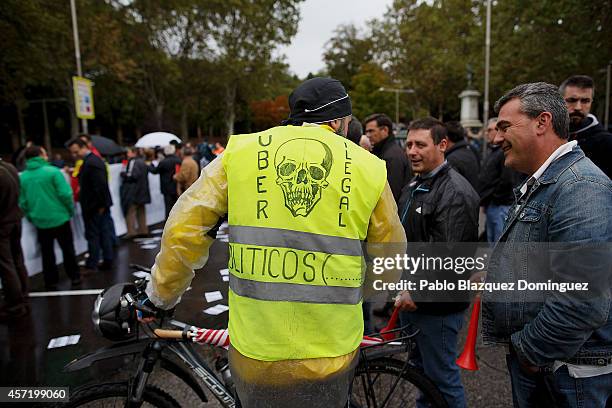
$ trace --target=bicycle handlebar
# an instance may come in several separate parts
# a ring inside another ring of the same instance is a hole
[[[157,328],[153,330],[154,335],[161,339],[187,340],[201,344],[208,344],[226,349],[228,349],[230,344],[229,333],[227,329],[211,329],[199,328],[173,320],[169,322],[175,326],[183,327],[183,330],[172,330]],[[401,336],[401,333],[404,328],[394,328],[396,323],[398,310],[394,310],[394,317],[384,329],[380,333],[369,336],[363,336],[360,346],[361,350],[386,344],[395,345],[402,345],[402,341],[415,336],[418,332],[418,330],[408,335]],[[159,318],[167,315],[166,311],[158,310],[154,310],[138,302],[130,293],[124,295],[124,299],[135,309],[152,315]],[[137,281],[136,287],[139,288],[139,293],[144,293],[144,288],[141,282]],[[131,267],[136,267],[141,269],[149,269],[138,265],[130,264]]]

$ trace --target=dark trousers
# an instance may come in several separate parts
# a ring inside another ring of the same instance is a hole
[[[165,211],[166,219],[167,219],[172,208],[176,202],[178,198],[179,197],[175,194],[164,194]]]
[[[85,230],[85,237],[88,243],[89,256],[86,262],[86,267],[90,269],[96,269],[100,256],[100,251],[102,251],[104,261],[109,263],[114,260],[114,250],[113,246],[114,240],[111,227],[112,221],[109,209],[106,209],[101,213],[96,212],[92,214],[83,214]]]
[[[79,268],[76,259],[70,222],[68,220],[66,223],[54,228],[37,229],[38,233],[38,239],[41,249],[44,281],[46,286],[54,285],[58,283],[59,278],[54,249],[54,241],[57,240],[62,251],[64,267],[66,273],[71,280],[75,280],[80,277]]]
[[[116,234],[115,226],[114,225],[114,221],[110,215],[106,220],[108,222],[110,230],[110,235],[112,239],[113,245],[114,247],[118,247],[120,243],[120,241]]]
[[[22,305],[27,301],[28,291],[28,275],[24,263],[20,240],[21,240],[21,221],[15,223],[0,225],[0,277],[7,307],[12,307]]]

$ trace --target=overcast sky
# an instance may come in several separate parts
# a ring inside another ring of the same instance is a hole
[[[366,21],[375,18],[381,17],[393,0],[307,0],[301,4],[301,18],[298,31],[290,46],[281,48],[280,52],[286,55],[291,71],[303,79],[309,72],[314,73],[324,68],[323,53],[325,45],[332,36],[335,28],[342,24],[352,23],[361,28],[366,28]]]

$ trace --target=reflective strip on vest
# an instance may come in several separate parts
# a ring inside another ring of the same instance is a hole
[[[233,243],[274,247],[282,247],[300,250],[341,255],[358,256],[362,256],[363,253],[360,240],[312,233],[280,229],[262,227],[244,226],[229,226],[229,241]]]
[[[361,287],[320,286],[313,285],[276,282],[262,282],[244,279],[238,277],[230,273],[229,287],[237,295],[261,300],[274,301],[283,301],[326,304],[345,304],[354,305],[359,303],[362,298],[362,291]]]

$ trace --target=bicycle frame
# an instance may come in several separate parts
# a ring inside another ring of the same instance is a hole
[[[189,386],[200,398],[204,403],[209,401],[200,385],[185,367],[168,358],[165,352],[175,356],[187,366],[205,385],[225,408],[233,408],[237,405],[230,382],[226,384],[218,379],[213,371],[194,349],[194,341],[227,348],[229,344],[227,331],[221,336],[214,336],[211,342],[203,332],[212,332],[207,329],[202,329],[174,320],[166,320],[172,326],[182,328],[183,330],[154,329],[147,325],[136,325],[145,329],[146,337],[115,344],[85,355],[69,363],[64,370],[70,372],[80,370],[90,366],[95,362],[130,355],[140,355],[136,375],[128,380],[128,403],[138,406],[142,403],[148,379],[158,361],[162,368],[172,373]],[[368,360],[395,355],[399,353],[410,352],[411,344],[410,339],[418,334],[418,329],[410,334],[402,336],[404,328],[398,328],[386,332],[384,337],[381,333],[365,338],[360,348],[360,366],[364,367],[367,378],[368,401],[372,398],[375,405],[374,386],[368,368]],[[122,297],[133,310],[145,310],[143,305],[139,305],[129,292]],[[395,331],[401,337],[391,340],[382,340]],[[130,265],[135,268],[146,269],[137,265]],[[402,374],[410,364],[406,362]],[[383,403],[383,407],[392,394],[390,394]],[[222,329],[211,331],[223,333]]]
[[[96,362],[116,358],[123,356],[141,354],[136,377],[130,379],[129,396],[130,403],[138,404],[142,402],[142,397],[146,383],[156,363],[160,360],[160,366],[176,376],[190,387],[199,397],[204,402],[208,402],[206,395],[200,386],[193,378],[185,367],[180,366],[163,354],[164,350],[175,356],[181,361],[204,382],[207,387],[225,408],[234,408],[236,403],[232,393],[217,378],[211,369],[194,350],[194,345],[186,341],[178,340],[147,339],[143,339],[116,344],[93,352],[71,362],[65,367],[63,371],[72,372],[87,368]]]
[[[236,407],[236,402],[230,391],[216,377],[208,366],[193,349],[193,344],[182,341],[177,341],[169,344],[168,348],[190,368],[191,368],[206,385],[224,407],[232,408]]]

